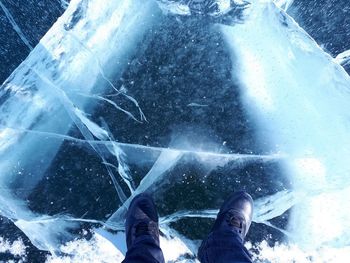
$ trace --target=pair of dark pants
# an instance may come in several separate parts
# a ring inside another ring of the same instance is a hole
[[[230,229],[226,229],[225,231],[215,231],[209,234],[206,240],[203,241],[199,249],[198,253],[198,257],[201,263],[251,263],[252,261],[248,251],[244,246],[241,237],[237,233]]]
[[[250,256],[241,239],[238,234],[231,230],[226,230],[224,231],[218,231],[210,233],[207,239],[204,240],[198,252],[198,257],[201,263],[251,263],[252,261]],[[137,241],[127,252],[124,263],[142,263],[140,262],[149,263],[163,263],[164,259],[162,251],[159,246],[155,243],[153,239],[149,237]]]

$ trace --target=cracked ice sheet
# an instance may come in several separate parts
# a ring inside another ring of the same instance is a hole
[[[227,41],[231,46],[232,52],[238,59],[239,72],[236,74],[243,85],[243,100],[251,115],[255,117],[260,128],[260,138],[275,146],[275,150],[285,152],[290,158],[284,163],[296,190],[308,193],[301,203],[293,207],[289,228],[294,241],[304,248],[313,249],[321,248],[339,250],[346,249],[349,239],[349,217],[350,213],[349,198],[349,158],[350,154],[349,119],[350,79],[342,67],[337,64],[285,13],[268,1],[254,1],[247,15],[246,23],[232,27],[222,27],[222,31],[226,36]]]
[[[135,158],[135,148],[138,150],[143,149],[144,151],[151,152],[153,156],[155,151],[157,153],[155,159],[150,168],[142,180],[140,186],[136,190],[136,192],[153,186],[153,191],[158,192],[156,191],[162,192],[161,189],[157,189],[158,186],[153,184],[156,182],[170,180],[172,180],[168,178],[172,178],[169,174],[165,174],[172,168],[174,168],[182,162],[186,163],[190,163],[194,161],[198,161],[200,163],[206,163],[206,168],[209,170],[215,170],[215,166],[219,161],[220,165],[218,166],[225,166],[228,160],[222,161],[221,157],[223,156],[214,152],[206,152],[195,150],[191,150],[165,149],[163,148],[159,149],[155,149],[158,147],[151,147],[139,145],[124,145],[126,155],[131,155],[137,161],[143,158]],[[256,210],[258,216],[255,217],[256,222],[265,222],[278,216],[279,216],[289,209],[294,205],[298,203],[299,194],[295,197],[293,192],[281,192],[281,193],[271,197],[266,197],[267,201],[265,202],[257,200],[258,207]],[[300,159],[298,155],[297,158],[293,155],[291,159],[296,161],[291,164],[296,166],[295,167],[303,172],[308,171],[310,174],[311,180],[315,179],[318,180],[320,179],[315,176],[315,171],[322,174],[324,170],[323,166],[317,159],[313,158],[301,158]],[[183,218],[188,217],[207,217],[214,218],[216,210],[208,212],[204,211],[200,211],[195,213],[189,211],[185,211],[181,214],[175,214],[170,216],[171,221],[176,221]],[[19,220],[17,223],[23,230],[28,229],[32,229],[34,233],[27,232],[29,235],[34,236],[44,230],[35,230],[35,228],[31,227],[31,220],[33,216],[32,214],[27,222]],[[96,126],[87,119],[83,118],[86,116],[80,115],[80,120],[84,119],[82,122],[92,134],[97,135],[96,137],[102,137],[97,134],[93,132],[99,132],[103,131]],[[198,153],[206,158],[192,159],[185,159],[193,154],[196,155]],[[320,200],[317,202],[322,202],[323,200],[320,194],[315,194],[316,197],[311,196],[310,199],[313,200]],[[53,222],[47,219],[46,221],[44,217],[43,220],[32,220],[33,225],[38,222],[45,225],[44,221],[49,222]],[[77,62],[81,61],[81,60],[87,54],[83,53],[83,54],[78,52],[78,57]],[[112,146],[107,147],[107,150],[113,149],[113,142],[102,142],[103,146],[107,143]],[[90,48],[95,47],[96,43],[96,38],[92,37],[90,42],[94,44]],[[271,8],[269,12],[264,14],[268,16],[273,13],[273,11],[277,9]],[[212,159],[213,166],[208,167],[207,163],[209,159]],[[62,133],[62,136],[65,136],[65,132],[60,132],[54,129],[54,133],[58,134]],[[92,145],[96,142],[89,140],[85,140],[88,144]],[[265,92],[263,97],[268,98],[271,93]],[[101,74],[101,70],[99,68],[94,72],[97,74]],[[24,125],[19,128],[26,129],[31,128]],[[274,99],[270,98],[268,103],[272,104]],[[83,102],[81,101],[76,102],[82,107]],[[73,68],[71,69],[76,69],[77,64],[73,63]],[[182,244],[188,240],[184,239],[182,241],[178,241]],[[36,104],[41,105],[42,103],[39,99]],[[43,231],[51,232],[49,227]],[[260,9],[255,9],[259,12],[265,9],[262,8]],[[77,24],[78,30],[84,31]],[[185,178],[183,183],[187,183],[188,178]],[[95,51],[94,50],[95,54],[100,54],[100,51]],[[102,33],[98,37],[103,37],[105,33]],[[266,73],[261,74],[262,77],[266,76]],[[91,60],[87,60],[86,63],[91,63]],[[271,29],[276,24],[272,23]],[[44,94],[45,99],[49,94]],[[175,178],[174,182],[178,181],[178,178]],[[158,197],[162,198],[161,192]],[[91,14],[91,17],[94,18],[94,14]],[[251,26],[248,22],[246,26]],[[15,135],[15,133],[11,133],[11,136]],[[330,192],[330,196],[335,193]],[[230,159],[229,155],[225,155],[229,158],[226,159]],[[110,221],[114,220],[113,216]],[[64,251],[73,251],[71,250],[63,250]],[[68,108],[73,109],[69,105]],[[122,2],[127,4],[127,1]],[[289,153],[286,149],[282,149],[284,150]],[[77,52],[73,50],[72,53]],[[249,57],[248,60],[242,60],[245,61],[249,61]],[[78,65],[79,67],[84,63]],[[219,157],[216,159],[212,157]],[[320,181],[322,184],[322,177]],[[341,192],[340,195],[345,194]],[[169,222],[169,217],[167,218],[168,222]],[[5,142],[6,136],[3,141]],[[253,9],[257,6],[253,6]],[[107,32],[103,30],[102,30],[102,32]],[[253,41],[251,38],[249,41]],[[84,93],[88,93],[85,90]],[[73,100],[75,98],[69,98]],[[29,139],[33,139],[34,136]],[[62,145],[60,143],[56,145]],[[100,153],[103,155],[106,153]],[[243,167],[245,164],[243,161]],[[343,190],[347,192],[347,189]],[[337,209],[336,205],[335,207],[336,211]],[[119,219],[119,225],[121,222]],[[129,150],[129,153],[126,151]],[[242,165],[242,162],[239,163]],[[256,22],[260,20],[254,21]],[[110,55],[106,55],[107,57]],[[53,104],[53,102],[49,102]],[[45,132],[47,132],[44,128]],[[11,131],[7,131],[8,133]],[[256,158],[259,160],[260,158]],[[331,191],[332,189],[328,190]]]
[[[35,99],[30,101],[40,109],[48,105],[55,105],[56,98],[59,99],[69,113],[71,118],[79,124],[80,130],[86,134],[85,137],[88,143],[93,146],[89,133],[91,133],[100,139],[105,137],[104,131],[87,119],[85,115],[80,109],[76,109],[70,100],[75,98],[69,98],[62,89],[64,85],[55,81],[55,77],[46,76],[47,72],[43,72],[41,67],[35,68],[35,59],[34,64],[29,67],[32,72],[39,78],[39,83],[34,84],[39,90],[39,96],[36,95]],[[24,206],[20,208],[20,205],[15,205],[15,202],[10,197],[4,196],[8,198],[2,205],[6,204],[6,202],[10,202],[11,208],[15,210],[14,212],[15,216],[8,216],[18,221],[15,222],[28,236],[37,247],[52,250],[58,245],[52,238],[52,233],[64,232],[67,227],[72,227],[71,222],[77,222],[68,218],[60,218],[40,217],[31,213],[25,213],[25,208]],[[150,147],[138,147],[140,148],[147,149],[147,151],[156,151],[161,153],[157,160],[143,180],[139,190],[146,189],[152,185],[154,188],[154,183],[163,179],[166,178],[163,173],[176,164],[179,159],[184,154],[199,154],[201,162],[208,162],[208,156],[214,165],[214,166],[219,164],[223,165],[230,160],[242,159],[249,158],[261,160],[265,158],[265,156],[259,156],[220,154],[210,152],[190,150],[157,149]],[[51,126],[44,123],[36,132],[35,130],[30,133],[32,136],[26,138],[32,143],[27,145],[28,151],[35,149],[34,146],[37,142],[34,135],[39,134],[43,129],[47,136],[53,132],[47,132],[52,130],[56,133],[64,133],[64,131],[55,129],[55,122]],[[26,130],[34,124],[37,125],[35,113],[29,116],[28,117],[26,108],[24,106],[21,110],[24,117],[21,116],[21,119],[26,119],[28,124],[20,125],[20,128]],[[84,54],[78,52],[75,60],[73,60],[71,70],[79,75],[79,74],[76,70],[79,65],[79,69],[83,64],[76,64],[82,62]],[[14,133],[12,129],[5,129],[2,135],[4,136],[3,141],[7,143],[6,138],[10,136],[14,139],[19,135],[23,135],[23,133]],[[34,187],[38,178],[31,178],[27,176],[26,182],[21,183],[26,187],[26,191],[32,187]],[[22,92],[23,88],[21,85],[15,86],[10,80],[9,85],[12,92]],[[44,85],[49,87],[53,90],[56,97],[49,101],[50,95],[49,90],[44,89],[39,89]],[[61,143],[52,144],[52,141],[48,140],[49,149],[47,151],[54,152],[55,144],[57,148]],[[6,124],[11,127],[18,127],[18,123],[13,123],[10,122]],[[183,216],[176,216],[179,218],[188,217],[190,213],[186,211]],[[170,155],[174,155],[174,160],[172,164],[170,161]],[[33,163],[36,163],[35,159],[41,159],[37,156],[30,156],[34,159]],[[74,100],[82,107],[84,106],[83,102]],[[14,77],[20,80],[21,76],[21,70],[20,73]],[[88,60],[84,62],[89,65],[93,62]],[[4,147],[6,151],[10,146],[5,144]],[[95,73],[101,74],[101,70],[97,69]],[[4,209],[8,214],[9,210],[5,205]],[[46,49],[51,49],[47,46],[45,46],[45,41],[42,42]],[[76,53],[74,44],[72,53]],[[79,33],[79,22],[76,26]],[[44,150],[43,156],[48,155]],[[16,111],[14,107],[11,111],[12,112]],[[49,165],[49,159],[47,159],[47,165]],[[197,217],[201,217],[201,211]],[[267,159],[272,158],[266,155]],[[71,37],[71,32],[67,37]],[[91,51],[89,54],[95,55]],[[28,76],[28,71],[24,73]],[[92,80],[87,78],[87,82]],[[70,119],[65,119],[69,123]],[[45,170],[42,166],[40,170]],[[75,42],[76,37],[72,38]],[[53,42],[54,38],[49,40]],[[59,114],[55,113],[57,118]],[[132,152],[129,154],[135,156]],[[54,204],[52,200],[50,204]],[[60,227],[52,227],[56,225]],[[73,89],[76,87],[72,85]],[[84,93],[89,92],[85,90]],[[102,63],[98,61],[98,64]],[[170,162],[167,164],[164,162]],[[29,57],[29,62],[31,62]],[[20,211],[22,215],[19,214]]]

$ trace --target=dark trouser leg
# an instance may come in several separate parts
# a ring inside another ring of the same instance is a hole
[[[154,241],[151,237],[147,236],[140,236],[135,242],[128,250],[126,254],[126,256],[123,262],[124,263],[164,263],[164,257],[161,249]]]
[[[232,231],[217,231],[209,234],[208,239],[204,240],[198,252],[198,257],[201,263],[252,263],[251,258],[247,250],[244,246],[242,240],[236,232]]]

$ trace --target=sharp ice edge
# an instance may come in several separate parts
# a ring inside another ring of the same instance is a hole
[[[176,212],[173,214],[163,217],[160,218],[160,224],[164,224],[167,225],[171,223],[173,223],[184,218],[202,218],[215,219],[219,210],[217,209],[211,209],[213,210],[208,209],[206,210],[198,210],[180,211]]]
[[[336,56],[335,61],[339,64],[345,67],[346,66],[350,65],[350,50],[347,50],[341,53]]]
[[[17,227],[21,229],[25,229],[25,233],[32,243],[36,247],[43,250],[47,250],[54,254],[56,251],[60,251],[56,244],[52,244],[53,235],[55,235],[57,239],[64,243],[74,238],[73,234],[68,231],[77,227],[78,226],[77,222],[67,220],[68,216],[39,216],[37,215],[31,218],[36,218],[35,220],[29,219],[20,219],[13,222]]]
[[[35,214],[25,208],[26,204],[23,202],[16,200],[14,196],[10,199],[12,196],[2,189],[2,194],[0,197],[1,204],[0,211],[1,215],[6,217],[14,223],[17,227],[23,231],[30,240],[33,245],[40,249],[49,251],[53,253],[58,250],[56,242],[59,240],[64,243],[73,237],[69,231],[77,226],[77,222],[71,221],[67,221],[68,216],[50,216]],[[22,208],[22,210],[18,210],[18,206]]]
[[[60,0],[61,6],[63,9],[67,9],[69,5],[69,2],[65,0]]]
[[[15,21],[13,17],[10,12],[2,2],[1,0],[0,2],[0,6],[4,12],[7,18],[11,24],[13,28],[16,32],[23,42],[28,48],[31,52],[33,49],[33,48],[24,34],[18,25]]]
[[[274,226],[271,222],[265,221],[263,222],[261,222],[261,223],[274,229],[277,230],[282,233],[291,240],[293,238],[292,234],[288,231],[275,226],[275,224]]]
[[[194,154],[205,157],[215,157],[224,158],[230,160],[245,160],[268,161],[277,161],[288,158],[288,156],[284,154],[280,153],[265,155],[250,154],[228,153],[223,153],[211,152],[196,150],[192,150],[177,148],[156,147],[152,146],[136,144],[123,143],[115,141],[109,140],[110,141],[102,140],[87,140],[76,138],[71,136],[42,131],[22,129],[18,129],[10,127],[0,127],[0,131],[10,130],[17,133],[30,133],[39,136],[46,137],[50,137],[54,139],[71,141],[80,144],[103,145],[109,147],[113,147],[114,144],[125,149],[149,150],[157,152],[175,152],[183,154]]]
[[[288,10],[292,5],[294,1],[295,0],[273,0],[273,1],[276,5],[277,6],[285,11],[289,11]]]
[[[183,153],[175,151],[162,151],[158,158],[150,170],[141,181],[140,184],[132,194],[114,214],[109,218],[107,222],[119,221],[124,219],[127,210],[133,198],[138,194],[150,189],[152,186],[155,187],[157,182],[158,184],[164,176],[165,172],[169,170],[176,165],[183,155]]]
[[[290,190],[286,190],[277,193],[273,195],[265,197],[259,199],[254,202],[255,206],[254,215],[254,221],[258,223],[260,222],[264,222],[281,215],[302,200],[302,198],[306,198],[304,193],[298,193]]]

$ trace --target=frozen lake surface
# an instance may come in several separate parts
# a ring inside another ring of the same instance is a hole
[[[254,222],[245,242],[257,262],[343,262],[350,257],[350,167],[350,78],[347,72],[350,64],[349,28],[350,6],[348,2],[265,0],[235,1],[105,0],[81,0],[28,3],[0,0],[0,19],[2,34],[0,54],[4,62],[1,66],[0,115],[0,259],[30,262],[121,262],[125,249],[123,229],[125,212],[133,196],[144,191],[152,193],[158,207],[162,236],[161,244],[168,262],[196,262],[197,248],[210,229],[220,205],[233,190],[246,190],[253,196],[255,203]],[[38,22],[33,25],[24,14]]]

